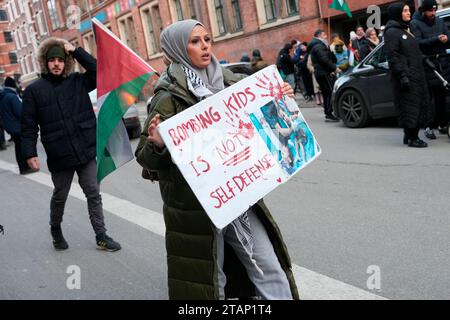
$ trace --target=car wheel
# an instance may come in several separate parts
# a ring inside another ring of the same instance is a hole
[[[365,103],[363,99],[359,93],[353,90],[348,90],[342,93],[338,101],[339,114],[345,125],[350,128],[360,128],[365,126],[368,124],[369,118],[368,111]]]
[[[447,126],[447,134],[450,139],[450,121]]]

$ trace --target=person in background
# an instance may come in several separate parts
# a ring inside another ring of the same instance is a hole
[[[357,26],[356,31],[356,39],[353,39],[351,43],[352,43],[352,47],[355,51],[356,52],[355,57],[357,57],[357,61],[360,62],[365,56],[363,55],[362,48],[364,48],[365,47],[367,43],[366,34],[364,30],[364,27],[360,26]]]
[[[300,71],[298,64],[300,56],[301,50],[301,42],[295,39],[291,41],[291,44],[293,48],[292,61],[294,65],[294,74],[295,82],[294,93],[299,92],[303,94],[304,94],[304,86]]]
[[[411,17],[409,6],[402,3],[395,3],[388,6],[388,11],[390,20],[387,22],[384,37],[387,58],[391,72],[392,91],[394,96],[394,103],[399,112],[399,124],[404,130],[404,134],[403,143],[410,147],[421,148],[427,147],[427,143],[420,139],[418,135],[420,128],[428,122],[429,118],[429,99],[422,54],[420,50],[419,45],[412,33],[410,33],[409,28]]]
[[[14,142],[15,148],[15,153],[16,161],[18,165],[20,174],[24,175],[38,171],[39,169],[30,168],[27,163],[22,154],[21,145],[21,125],[22,105],[22,101],[17,92],[17,85],[14,79],[10,77],[6,77],[4,84],[4,88],[0,93],[0,116],[3,120],[3,123],[6,130],[11,136]]]
[[[323,96],[321,90],[321,89],[318,83],[315,75],[314,66],[312,62],[311,56],[308,53],[308,57],[307,66],[308,70],[312,76],[313,86],[315,101],[317,106],[322,106],[324,102]]]
[[[5,135],[5,131],[3,127],[3,123],[1,117],[0,118],[0,151],[3,151],[7,149],[6,139]]]
[[[342,40],[339,34],[335,33],[334,33],[331,38],[330,43],[330,50],[333,52],[335,52],[335,43],[339,40],[343,41]],[[345,43],[343,49],[346,50],[348,50],[347,47],[346,45],[345,47]]]
[[[373,28],[368,28],[366,32],[366,40],[365,44],[361,49],[361,53],[363,57],[366,57],[380,42],[376,30]]]
[[[450,60],[449,55],[445,53],[450,47],[450,33],[445,23],[440,17],[436,16],[437,4],[436,0],[424,0],[421,7],[415,13],[411,22],[411,30],[415,37],[423,54],[426,55],[435,68],[446,80],[450,82]],[[425,136],[429,139],[437,139],[433,129],[437,129],[440,133],[445,134],[448,123],[450,119],[447,113],[447,105],[446,101],[447,91],[440,80],[436,76],[431,68],[426,66],[425,71],[428,85],[431,96],[434,100],[431,106],[431,121],[426,125],[425,132]]]
[[[251,66],[253,73],[255,73],[263,69],[269,65],[262,59],[261,53],[259,49],[254,49],[252,52]]]
[[[344,72],[348,70],[349,68],[349,51],[347,50],[343,41],[339,39],[336,39],[334,43],[334,50],[333,52],[336,57],[337,62],[336,63],[337,67]]]
[[[250,58],[247,54],[243,54],[245,55],[241,55],[243,56],[241,57],[240,62],[250,62]]]
[[[327,35],[322,29],[318,29],[314,34],[314,38],[308,46],[308,51],[311,57],[312,63],[314,67],[314,73],[317,81],[320,87],[321,92],[323,96],[323,105],[325,116],[325,121],[336,122],[340,120],[333,114],[333,110],[331,102],[331,99],[334,82],[333,76],[343,71],[336,66],[336,57],[330,50],[327,40]]]
[[[315,96],[313,75],[308,68],[308,58],[309,56],[307,50],[308,42],[302,42],[300,46],[301,51],[299,54],[299,60],[297,64],[298,65],[305,89],[305,100],[308,102],[313,100]]]
[[[293,60],[293,47],[291,43],[286,43],[282,50],[279,53],[277,61],[277,66],[284,80],[290,84],[292,88],[295,88],[295,70]]]

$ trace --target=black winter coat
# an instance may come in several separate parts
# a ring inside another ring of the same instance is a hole
[[[431,59],[438,69],[438,72],[450,82],[450,56],[446,54],[446,50],[450,48],[450,33],[446,25],[440,17],[436,17],[433,23],[428,22],[420,12],[416,12],[411,23],[411,31],[415,36],[424,55],[429,56],[434,56]],[[426,67],[425,68],[427,79],[429,86],[442,86],[442,82],[438,79],[430,68]],[[444,44],[438,40],[438,36],[444,34],[449,38],[448,42]]]
[[[376,44],[369,40],[366,40],[365,44],[361,48],[361,53],[360,51],[361,59],[361,60],[369,54],[373,50],[377,47],[377,44]]]
[[[315,37],[308,45],[308,54],[311,55],[311,59],[314,67],[314,72],[316,77],[325,76],[329,75],[336,70],[337,66],[336,65],[337,60],[336,57],[325,43]]]
[[[279,53],[279,55],[277,61],[277,66],[280,71],[281,71],[286,75],[292,74],[295,72],[294,63],[290,55],[288,50],[282,49]]]
[[[22,110],[22,103],[15,89],[6,87],[0,92],[0,118],[2,118],[3,126],[6,130],[11,136],[19,136],[20,134],[21,126],[20,122]]]
[[[366,47],[368,44],[368,39],[364,37],[361,38],[357,39],[356,39],[352,41],[352,47],[353,49],[358,51],[359,55],[359,61],[360,61],[365,58],[365,57],[368,53],[367,52]]]
[[[386,26],[384,39],[386,48],[386,52],[391,72],[391,79],[395,105],[399,111],[399,123],[402,128],[418,128],[427,124],[430,118],[429,98],[427,89],[423,64],[423,57],[418,44],[414,36],[408,31],[404,29],[397,21],[389,20]],[[402,78],[408,79],[410,84],[409,88],[401,88],[400,82]]]
[[[72,73],[65,76],[56,77],[49,73],[42,74],[42,78],[31,84],[25,91],[23,102],[22,125],[22,149],[23,155],[26,159],[37,156],[36,144],[39,130],[40,130],[41,140],[46,152],[48,168],[52,172],[61,171],[84,164],[96,158],[96,117],[88,93],[96,88],[96,60],[80,47],[73,52],[73,57],[86,69],[86,73]]]

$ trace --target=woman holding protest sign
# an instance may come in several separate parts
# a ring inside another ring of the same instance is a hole
[[[193,20],[183,20],[166,27],[161,34],[161,46],[165,56],[172,62],[158,82],[151,104],[151,112],[148,118],[136,152],[137,160],[159,183],[164,206],[163,211],[166,228],[166,245],[168,265],[169,299],[219,299],[258,296],[264,299],[299,299],[293,274],[290,258],[280,232],[269,211],[261,200],[229,225],[221,230],[216,229],[177,167],[172,161],[170,154],[156,129],[158,124],[204,99],[241,80],[244,76],[236,75],[220,66],[218,61],[211,51],[211,37],[200,22]],[[283,92],[292,96],[294,90],[287,84],[283,84]]]

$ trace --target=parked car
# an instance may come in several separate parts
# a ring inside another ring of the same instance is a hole
[[[243,74],[250,75],[254,72],[253,71],[251,67],[251,63],[247,62],[238,62],[234,63],[230,63],[222,64],[222,66],[226,68],[235,73],[239,73]],[[150,104],[153,97],[152,95],[147,101],[146,106],[147,104],[147,114],[151,113],[150,112]]]
[[[136,104],[132,104],[128,109],[122,118],[126,128],[129,138],[132,139],[139,138],[140,134],[141,134],[142,128],[139,118],[139,112]],[[90,98],[94,108],[95,113],[97,113],[97,90],[95,89],[89,93]]]
[[[353,128],[360,128],[365,126],[369,123],[370,119],[378,119],[383,118],[396,117],[398,113],[394,105],[393,96],[390,79],[390,71],[384,46],[384,42],[382,42],[350,72],[344,74],[336,80],[333,91],[332,101],[335,114],[342,119],[346,127]],[[437,15],[444,19],[447,26],[450,26],[450,9],[445,9],[437,12]],[[450,97],[448,94],[446,102],[450,102]]]
[[[222,64],[222,66],[231,71],[234,73],[237,73],[249,75],[253,74],[253,71],[251,67],[251,63],[249,62],[237,62],[235,63],[230,63]]]

